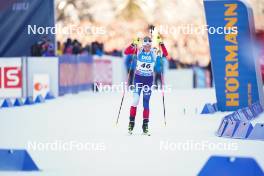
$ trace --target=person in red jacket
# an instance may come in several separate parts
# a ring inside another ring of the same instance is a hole
[[[143,131],[143,134],[149,135],[148,125],[149,121],[149,114],[150,112],[149,103],[152,91],[153,79],[154,66],[156,61],[157,56],[155,51],[152,45],[152,39],[147,36],[143,38],[142,47],[138,48],[139,43],[140,39],[133,40],[132,44],[126,48],[124,53],[128,55],[132,55],[132,54],[136,55],[136,66],[134,78],[134,83],[133,102],[130,108],[129,125],[128,130],[131,135],[134,128],[136,114],[141,92],[143,93],[143,123],[142,127]],[[168,54],[167,50],[160,36],[158,36],[157,41],[162,51],[164,57],[166,57]]]

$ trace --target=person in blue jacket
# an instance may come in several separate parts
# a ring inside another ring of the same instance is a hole
[[[162,84],[162,75],[164,71],[164,56],[161,56],[161,55],[160,51],[157,51],[157,56],[154,68],[154,74],[155,72],[154,79],[154,84],[158,87],[156,88],[161,88]]]
[[[133,43],[126,48],[124,53],[127,55],[135,54],[136,66],[134,76],[134,84],[135,88],[133,94],[133,100],[132,104],[130,108],[129,119],[129,125],[128,130],[131,135],[134,128],[135,123],[135,119],[141,93],[142,91],[143,97],[143,122],[142,126],[143,134],[149,135],[148,127],[150,110],[149,105],[151,95],[152,91],[151,90],[153,83],[153,79],[154,67],[157,57],[155,50],[152,46],[152,39],[147,36],[143,38],[142,47],[138,48],[139,40],[133,40]],[[157,37],[157,42],[165,58],[168,54],[167,50],[160,36]]]

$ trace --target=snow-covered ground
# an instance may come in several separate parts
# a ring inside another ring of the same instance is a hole
[[[222,118],[227,113],[217,113],[213,115],[199,115],[204,104],[208,102],[215,102],[215,97],[213,89],[204,89],[202,90],[178,90],[166,94],[167,127],[164,127],[163,121],[162,98],[160,93],[154,93],[151,100],[151,118],[150,129],[152,136],[141,136],[142,108],[138,109],[137,121],[134,136],[127,135],[128,118],[131,96],[127,93],[122,110],[119,125],[115,127],[115,122],[121,98],[121,93],[100,93],[86,92],[75,95],[69,95],[37,105],[5,109],[0,109],[0,148],[27,148],[33,158],[42,171],[29,173],[7,172],[1,172],[0,175],[6,176],[10,175],[35,176],[97,176],[101,175],[130,176],[139,176],[144,175],[159,176],[163,175],[170,176],[180,175],[189,176],[196,175],[211,155],[243,156],[254,157],[264,169],[264,141],[237,140],[217,137],[214,134]],[[86,150],[81,150],[75,146],[69,151],[49,147],[47,143],[56,144],[79,144],[81,148],[86,143]],[[28,146],[34,143],[39,145],[40,149],[36,150]],[[264,119],[264,114],[258,120]],[[47,148],[41,148],[45,144]],[[202,144],[205,149],[200,148]],[[228,146],[223,149],[223,145]]]

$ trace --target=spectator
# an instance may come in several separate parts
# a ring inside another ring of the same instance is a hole
[[[57,50],[56,55],[60,56],[61,54],[62,56],[63,52],[62,47],[60,42],[58,40],[57,45]]]
[[[157,54],[157,56],[154,68],[154,74],[155,72],[154,79],[154,83],[157,87],[161,87],[162,85],[162,75],[164,71],[164,59],[166,62],[166,59],[163,55],[162,57],[160,51],[158,51]]]
[[[69,37],[65,43],[64,42],[64,47],[63,54],[72,54],[72,41]]]
[[[55,51],[54,46],[52,43],[49,43],[47,47],[49,47],[43,52],[42,56],[46,56],[46,57],[50,56],[54,56],[55,55]]]
[[[55,56],[54,45],[51,40],[46,37],[43,37],[43,38],[31,47],[31,55],[34,56],[54,56],[54,54]]]
[[[38,42],[33,45],[32,44],[31,51],[31,56],[42,56],[42,42],[40,41]]]
[[[98,42],[92,42],[92,54],[97,54],[95,55],[102,56],[103,54],[103,44]]]
[[[81,53],[82,48],[80,43],[76,40],[74,40],[72,44],[72,54],[75,54],[76,55]]]

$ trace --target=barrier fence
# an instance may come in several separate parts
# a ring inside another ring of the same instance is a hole
[[[34,100],[40,93],[43,97],[50,91],[55,97],[64,95],[70,93],[77,93],[81,91],[92,89],[94,84],[110,85],[119,84],[126,80],[126,71],[123,58],[110,56],[100,56],[102,57],[87,55],[64,55],[57,57],[34,57],[0,58],[0,98],[22,98],[33,97]],[[165,73],[165,83],[176,89],[179,88],[199,88],[208,87],[206,70],[198,68],[196,69],[190,69],[168,70]]]
[[[77,93],[80,91],[91,89],[91,88],[93,84],[93,59],[91,55],[76,55],[78,56],[70,55],[63,55],[59,57],[59,94],[60,96],[68,93]]]

